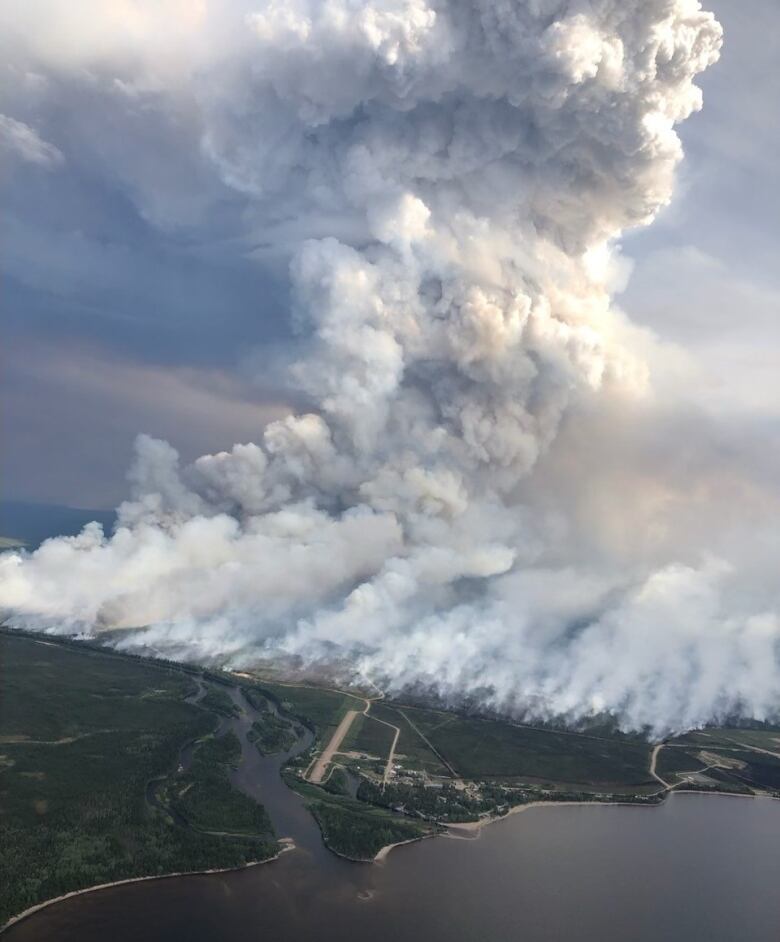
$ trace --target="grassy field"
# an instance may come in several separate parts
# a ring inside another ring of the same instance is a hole
[[[602,788],[650,786],[648,744],[619,737],[608,738],[514,725],[503,722],[465,717],[456,714],[405,707],[402,711],[461,777],[476,779],[494,778],[517,779]]]
[[[287,778],[291,786],[301,791],[319,823],[327,847],[352,859],[370,859],[383,844],[410,839],[392,828],[419,827],[424,819],[428,825],[476,820],[479,816],[504,814],[511,806],[536,801],[634,801],[642,803],[658,800],[659,784],[649,775],[650,749],[648,742],[614,733],[604,724],[604,736],[548,728],[540,729],[382,700],[371,702],[369,715],[357,715],[340,751],[366,753],[386,759],[394,736],[393,725],[399,729],[394,765],[402,767],[400,775],[384,786],[379,780],[384,765],[375,762],[366,776],[363,762],[357,796],[364,810],[350,797],[347,777],[337,768],[321,787],[304,782],[290,771]],[[466,789],[461,782],[447,784],[447,777],[473,780]],[[438,783],[416,776],[409,771],[440,777]],[[388,816],[384,819],[371,817],[381,809]],[[351,763],[352,774],[359,770]]]
[[[663,779],[680,772],[698,771],[704,768],[705,764],[696,757],[696,749],[690,750],[679,748],[664,748],[659,754],[656,767],[656,771]]]
[[[371,717],[360,714],[354,720],[347,736],[341,746],[341,751],[353,751],[370,754],[385,760],[388,756],[395,733],[393,729]]]
[[[135,876],[240,865],[272,855],[278,848],[269,834],[260,839],[229,839],[174,826],[167,817],[146,804],[146,783],[173,770],[181,744],[212,732],[219,720],[213,712],[182,701],[196,686],[187,675],[142,661],[0,632],[0,917],[0,922],[39,901],[87,886]]]
[[[506,722],[470,717],[455,713],[410,706],[392,701],[374,701],[368,716],[357,716],[340,751],[358,751],[385,758],[392,742],[394,731],[376,720],[382,720],[401,730],[395,752],[401,766],[441,776],[453,775],[467,779],[521,781],[569,790],[611,791],[617,794],[643,793],[657,790],[657,784],[649,774],[650,747],[645,741],[617,734],[597,735],[517,725]],[[274,695],[285,699],[287,708],[309,719],[320,731],[321,741],[327,739],[346,709],[355,708],[356,700],[339,693],[311,688],[267,685]]]
[[[674,743],[688,744],[704,749],[715,747],[733,748],[743,746],[757,748],[780,754],[780,729],[774,728],[762,728],[758,729],[735,727],[722,727],[694,731],[674,739]]]
[[[403,713],[386,702],[376,702],[371,705],[371,714],[399,728],[400,734],[396,750],[399,761],[407,768],[423,770],[435,775],[448,775],[447,770],[435,754],[412,727]]]
[[[689,789],[738,791],[736,792],[780,795],[780,728],[757,722],[755,726],[733,726],[696,730],[674,738],[659,754],[657,771],[671,783]],[[686,776],[687,771],[697,775]]]

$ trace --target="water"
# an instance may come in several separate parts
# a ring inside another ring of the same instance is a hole
[[[46,909],[10,929],[2,942],[184,942],[309,941],[342,942],[364,937],[372,942],[424,939],[428,942],[477,942],[507,940],[531,942],[776,942],[780,936],[780,900],[775,879],[780,869],[780,802],[725,797],[678,795],[659,808],[553,806],[529,810],[484,829],[477,839],[436,838],[394,850],[384,864],[369,866],[342,861],[323,849],[315,823],[278,776],[280,757],[262,758],[248,743],[235,783],[263,797],[280,835],[294,837],[297,849],[266,865],[227,874],[185,877],[126,885],[73,898]],[[227,722],[243,739],[253,719],[250,712]]]

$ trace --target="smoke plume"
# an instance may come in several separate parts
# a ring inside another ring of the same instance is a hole
[[[611,710],[627,728],[680,729],[735,710],[765,717],[778,704],[778,593],[767,562],[777,555],[777,538],[767,521],[778,508],[769,486],[717,445],[722,432],[656,383],[674,355],[614,307],[610,295],[624,274],[615,242],[626,229],[647,225],[670,199],[682,149],[674,127],[702,105],[694,78],[718,58],[721,28],[692,0],[257,0],[251,4],[162,5],[155,14],[94,8],[89,36],[68,35],[55,55],[52,33],[30,38],[27,58],[73,82],[80,68],[101,79],[117,108],[147,109],[151,128],[177,125],[198,168],[165,188],[160,174],[115,163],[151,224],[175,226],[219,186],[240,200],[259,255],[288,264],[299,353],[289,372],[307,409],[268,425],[257,440],[182,467],[171,445],[141,435],[115,534],[91,524],[77,537],[50,540],[34,552],[0,556],[0,603],[15,625],[89,633],[143,626],[125,642],[240,667],[284,652],[312,661],[348,660],[359,673],[395,691],[412,684],[513,714],[580,717]],[[54,153],[30,131],[37,154]]]

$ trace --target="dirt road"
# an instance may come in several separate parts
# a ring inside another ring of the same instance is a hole
[[[355,718],[365,711],[351,710],[346,712],[327,745],[317,760],[309,777],[310,782],[317,784],[321,783],[327,768],[342,742],[348,733]]]
[[[649,770],[650,775],[654,778],[667,789],[673,787],[659,775],[656,770],[658,754],[664,746],[664,743],[660,743],[654,747],[651,754],[651,758]]]
[[[422,741],[426,744],[433,753],[448,770],[451,774],[453,778],[457,780],[459,778],[458,774],[448,761],[444,757],[433,745],[430,741],[421,731],[406,713],[402,709],[397,709],[400,714],[417,734]]]
[[[390,777],[392,769],[392,765],[400,733],[400,728],[390,723],[380,719],[367,713],[372,720],[388,727],[394,730],[394,736],[385,765],[383,776],[382,785],[386,785]]]

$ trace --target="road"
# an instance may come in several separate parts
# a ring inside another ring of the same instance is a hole
[[[400,728],[390,723],[373,716],[373,720],[389,727],[395,731],[394,737],[390,748],[383,775],[382,783],[383,787],[387,784],[392,769],[392,765],[398,740],[400,736]]]
[[[373,702],[384,698],[384,693],[377,687],[377,697],[365,697],[363,710],[349,710],[343,717],[324,750],[316,760],[311,772],[307,776],[308,780],[315,784],[320,784],[325,777],[328,766],[332,763],[334,756],[338,754],[341,744],[347,736],[356,717],[361,714],[394,730],[394,736],[385,765],[382,782],[383,786],[387,783],[391,773],[395,752],[400,735],[400,728],[390,723],[370,715],[370,709]],[[355,694],[346,694],[351,697]]]
[[[411,719],[402,709],[398,708],[397,712],[403,717],[409,725],[426,744],[433,753],[449,771],[455,781],[459,778],[458,774],[452,766],[421,731]]]
[[[720,748],[725,748],[717,745],[718,740],[724,741],[732,744],[743,750],[756,752],[762,754],[768,755],[775,758],[780,758],[780,752],[771,751],[749,743],[721,736],[712,737],[712,734],[706,733],[701,734],[715,739],[715,744],[709,748],[715,749]]]
[[[671,748],[691,748],[688,744],[666,743],[661,743],[653,747],[649,771],[651,776],[657,780],[669,793],[676,790],[682,785],[693,781],[692,776],[703,775],[710,770],[724,767],[713,762],[699,769],[687,771],[680,770],[674,773],[678,778],[678,782],[670,783],[664,780],[656,771],[657,759],[660,752],[664,747]],[[741,748],[763,753],[780,758],[780,754],[771,752],[762,748],[748,745],[737,741],[725,739],[725,741],[733,743]],[[713,744],[712,749],[724,748]],[[701,734],[709,737],[708,733]]]
[[[366,707],[363,711],[351,710],[347,711],[336,729],[327,745],[317,760],[309,777],[309,781],[316,784],[321,783],[327,768],[350,729],[354,720],[361,712],[365,713],[369,705],[367,700]]]
[[[659,775],[656,770],[658,754],[659,754],[665,743],[660,743],[654,747],[652,751],[649,771],[650,775],[654,778],[667,789],[673,787]]]

